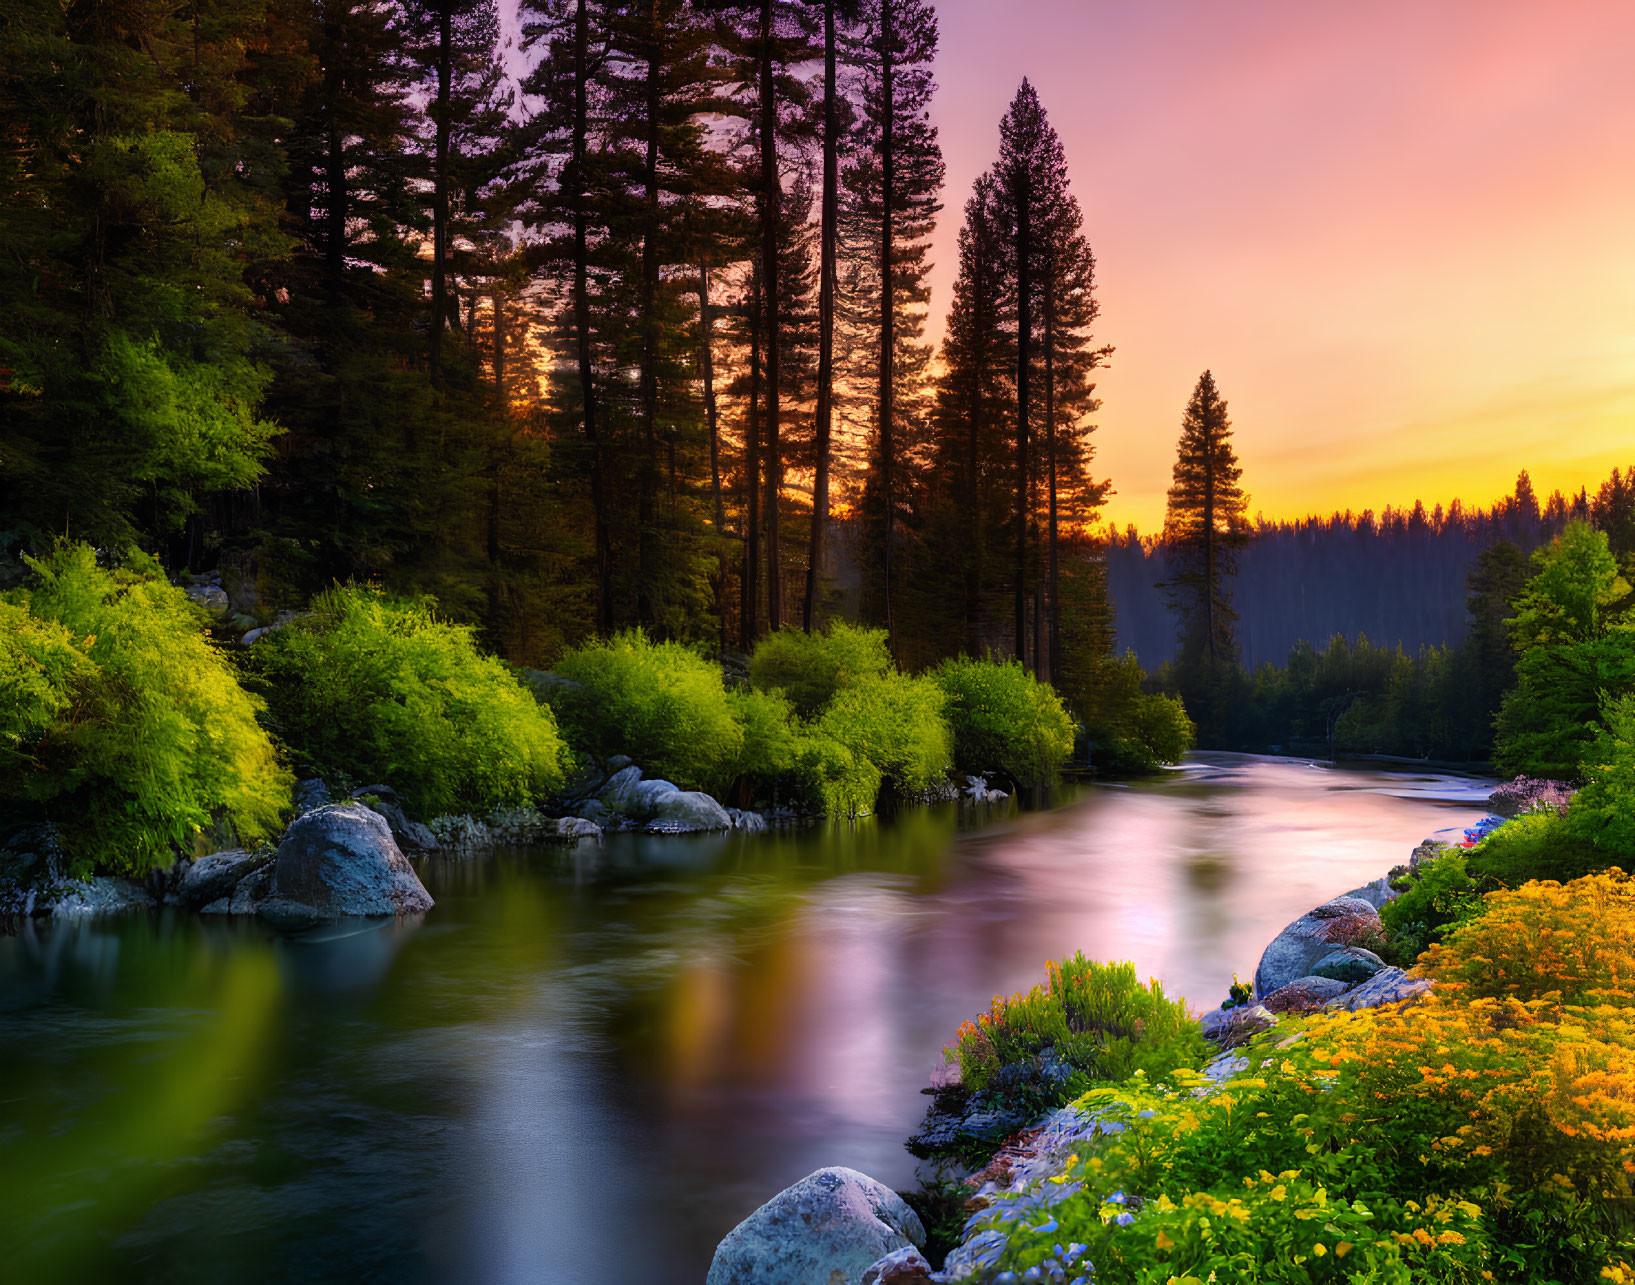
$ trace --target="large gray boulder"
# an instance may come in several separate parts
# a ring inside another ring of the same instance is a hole
[[[598,797],[604,808],[610,811],[629,811],[634,799],[634,792],[642,782],[642,774],[639,767],[628,765],[615,772],[604,785]]]
[[[277,927],[293,930],[345,917],[415,914],[430,909],[434,902],[400,850],[384,817],[359,803],[325,805],[295,821],[280,844],[269,897],[258,905],[257,913]]]
[[[166,898],[167,903],[197,910],[224,898],[229,898],[242,880],[275,859],[270,849],[257,852],[233,850],[215,853],[199,858],[188,866]]]
[[[1263,997],[1296,980],[1311,974],[1313,966],[1340,947],[1352,945],[1380,932],[1379,913],[1369,901],[1344,895],[1316,908],[1287,926],[1267,947],[1256,970],[1254,991],[1257,997]]]
[[[726,810],[710,795],[699,792],[673,791],[658,798],[655,813],[645,827],[649,832],[666,833],[696,833],[733,829],[733,820]]]
[[[925,1231],[918,1217],[896,1193],[868,1176],[848,1168],[832,1167],[816,1171],[763,1204],[719,1243],[705,1285],[859,1285],[865,1272],[888,1254],[925,1242]]]

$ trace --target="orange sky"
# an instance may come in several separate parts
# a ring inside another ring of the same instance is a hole
[[[953,277],[954,238],[972,179],[993,161],[999,120],[1022,75],[1032,78],[1064,143],[1099,265],[1102,339],[1118,349],[1102,379],[1098,468],[1117,488],[1108,516],[1152,530],[1160,524],[1181,412],[1200,370],[1211,367],[1230,406],[1252,508],[1272,517],[1453,499],[1484,504],[1509,491],[1519,468],[1529,468],[1541,493],[1593,481],[1635,456],[1635,3],[1463,0],[1318,4],[1261,0],[937,0],[942,32],[936,112],[949,171],[930,305],[936,338]]]

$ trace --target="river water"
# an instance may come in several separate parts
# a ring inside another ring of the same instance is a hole
[[[1044,961],[1075,952],[1133,962],[1200,1009],[1217,1005],[1236,971],[1249,978],[1264,944],[1291,918],[1400,864],[1424,835],[1478,818],[1490,781],[1239,756],[1200,755],[1154,782],[1082,787],[1053,809],[1022,814],[925,809],[885,822],[767,836],[611,837],[604,847],[548,848],[421,866],[438,906],[423,920],[283,940],[257,925],[167,914],[15,929],[0,939],[0,1264],[14,1281],[699,1282],[719,1238],[762,1200],[821,1165],[846,1164],[902,1188],[914,1166],[902,1145],[929,1101],[918,1092],[956,1027],[990,999],[1041,981]]]

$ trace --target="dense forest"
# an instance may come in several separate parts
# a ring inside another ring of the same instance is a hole
[[[1036,93],[1024,82],[999,127],[995,162],[967,200],[956,290],[940,367],[925,340],[927,240],[942,205],[943,162],[930,116],[937,21],[924,0],[620,5],[599,0],[530,0],[503,16],[493,0],[204,0],[188,6],[17,6],[5,16],[0,296],[0,539],[8,578],[61,538],[149,549],[172,571],[219,569],[234,610],[251,626],[349,579],[427,595],[513,662],[548,665],[571,643],[623,627],[746,651],[765,630],[818,624],[841,606],[886,629],[905,664],[999,645],[1045,671],[1063,666],[1062,606],[1095,571],[1085,533],[1107,487],[1089,473],[1097,345],[1093,262],[1062,149]],[[1106,647],[1106,620],[1080,637]]]

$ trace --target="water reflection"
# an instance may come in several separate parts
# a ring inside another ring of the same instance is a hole
[[[1467,823],[1480,811],[1484,783],[1226,756],[1203,756],[1155,783],[1086,789],[1052,812],[974,817],[951,808],[911,811],[893,820],[763,836],[615,837],[607,843],[425,862],[423,874],[439,903],[421,924],[369,924],[287,941],[254,925],[174,916],[69,924],[0,939],[0,1248],[33,1279],[494,1281],[700,1279],[717,1238],[762,1198],[821,1164],[845,1163],[903,1185],[913,1164],[900,1145],[925,1106],[919,1091],[947,1036],[994,993],[1031,986],[1047,958],[1074,952],[1129,959],[1199,1006],[1213,1004],[1277,928],[1316,902],[1377,876],[1430,830]]]

